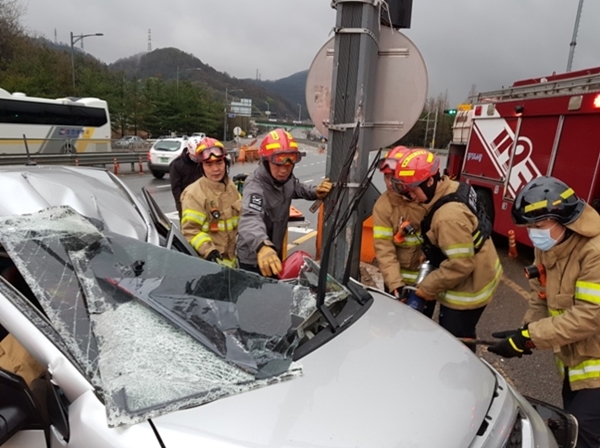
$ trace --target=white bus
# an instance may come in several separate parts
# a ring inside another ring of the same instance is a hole
[[[30,153],[37,153],[106,152],[111,151],[110,139],[111,135],[110,118],[106,101],[95,98],[65,98],[53,99],[29,97],[19,91],[12,94],[0,88],[0,154],[21,154],[26,152],[23,136],[25,134]]]

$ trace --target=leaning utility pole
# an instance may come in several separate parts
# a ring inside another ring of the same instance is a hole
[[[579,25],[583,4],[583,0],[579,0],[578,8],[577,10],[572,39],[570,43],[570,48],[567,66],[566,72],[570,72],[571,70],[573,60],[577,37]]]
[[[341,204],[335,204],[342,212],[347,209],[347,204],[356,194],[361,183],[365,178],[369,163],[369,151],[373,149],[371,144],[373,128],[369,126],[373,121],[373,106],[374,100],[380,22],[380,3],[369,0],[332,0],[332,7],[337,9],[336,21],[330,117],[328,125],[329,139],[326,171],[330,180],[337,182],[346,160],[352,159],[352,163],[346,184],[336,187],[347,189]],[[360,278],[359,268],[362,230],[362,221],[354,211],[346,227],[332,245],[331,256],[328,270],[338,281],[343,279],[347,260],[351,259],[350,276]],[[355,156],[349,155],[352,140],[357,126],[361,127]],[[324,235],[330,235],[332,219],[324,223]],[[325,210],[329,210],[331,205],[327,201]]]

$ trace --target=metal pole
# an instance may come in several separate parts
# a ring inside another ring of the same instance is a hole
[[[331,101],[329,124],[329,138],[326,173],[331,180],[337,181],[347,160],[352,160],[346,184],[336,187],[347,189],[347,194],[343,195],[342,203],[334,205],[344,211],[353,197],[357,194],[366,175],[369,163],[369,153],[372,149],[372,127],[363,124],[373,122],[373,106],[375,98],[375,82],[377,75],[377,67],[380,13],[378,2],[353,0],[331,3],[337,10],[336,16],[335,37]],[[335,279],[343,280],[347,261],[351,261],[349,272],[353,278],[360,279],[360,254],[362,231],[362,210],[365,204],[361,203],[358,208],[351,216],[338,238],[333,242],[330,252],[330,262],[325,266]],[[355,157],[350,157],[352,139],[357,125],[361,127]],[[333,220],[329,219],[323,224],[324,236],[329,234]],[[332,198],[326,200],[328,208]]]
[[[430,149],[434,149],[435,148],[436,132],[438,119],[439,105],[439,104],[436,106],[435,119],[433,131],[433,136],[431,144]]]
[[[299,108],[298,121],[301,121],[301,104],[297,103],[297,104]]]
[[[427,139],[429,130],[430,112],[427,112],[426,119],[426,127],[424,141],[423,147],[427,147]]]
[[[73,44],[74,46],[73,37],[73,32],[70,32],[70,42],[71,52],[72,72],[72,73],[73,95],[76,96],[75,75],[74,53],[74,51]]]
[[[176,75],[176,91],[178,95],[179,87],[179,66],[177,66]]]
[[[571,70],[574,55],[575,47],[577,43],[576,41],[578,30],[583,3],[583,0],[580,0],[578,6],[575,23],[573,33],[572,39],[570,44],[570,48],[567,66],[566,72],[570,72]]]

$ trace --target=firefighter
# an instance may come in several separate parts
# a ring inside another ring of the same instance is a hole
[[[501,264],[491,238],[491,222],[477,202],[476,193],[466,184],[450,180],[447,176],[439,176],[440,157],[424,149],[411,149],[398,159],[392,181],[392,185],[396,192],[424,205],[428,211],[420,225],[423,242],[422,250],[428,260],[435,268],[418,286],[416,294],[427,301],[436,300],[440,302],[439,324],[454,335],[463,338],[476,338],[476,325],[496,289],[502,272]]]
[[[562,394],[565,410],[575,416],[579,423],[579,433],[578,448],[600,447],[600,215],[590,206],[577,196],[571,188],[561,181],[552,177],[539,177],[526,184],[515,199],[512,209],[513,220],[517,225],[525,226],[535,249],[534,262],[537,272],[546,274],[530,280],[532,292],[529,298],[529,308],[524,317],[522,327],[517,330],[494,333],[495,337],[504,338],[487,349],[506,358],[532,354],[532,349],[549,349],[554,352],[563,382]]]
[[[181,221],[182,231],[185,237],[201,256],[206,260],[220,263],[229,267],[238,267],[235,255],[235,245],[239,216],[241,208],[241,199],[236,187],[228,175],[230,163],[223,145],[220,141],[209,137],[201,139],[195,151],[195,156],[199,161],[202,171],[202,177],[187,187],[181,195],[181,200],[183,212]]]
[[[237,254],[241,268],[270,277],[277,276],[282,268],[283,245],[288,223],[291,200],[300,198],[308,200],[324,199],[333,186],[326,177],[317,187],[303,184],[293,174],[294,165],[302,159],[297,143],[291,134],[282,129],[277,129],[267,134],[261,143],[259,151],[260,163],[254,172],[246,179],[243,191],[242,212],[240,219],[237,246]]]
[[[200,164],[196,153],[196,149],[201,141],[201,137],[190,137],[187,142],[186,148],[182,152],[169,166],[169,172],[171,188],[180,220],[182,219],[181,195],[185,188],[200,178],[203,174],[202,166]]]
[[[384,281],[386,290],[399,299],[406,301],[408,294],[403,288],[408,285],[414,285],[421,262],[421,253],[420,224],[426,213],[425,205],[397,193],[392,186],[392,179],[397,163],[409,149],[403,146],[397,146],[386,153],[379,163],[379,169],[383,173],[386,190],[377,200],[373,209],[373,232],[375,253]],[[434,307],[429,305],[426,314],[431,317]]]

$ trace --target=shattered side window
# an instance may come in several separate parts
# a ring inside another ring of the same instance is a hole
[[[164,413],[209,402],[219,398],[295,377],[301,374],[301,368],[291,361],[299,339],[296,329],[311,310],[308,295],[303,298],[297,292],[299,287],[263,278],[252,273],[224,268],[216,264],[111,233],[102,233],[87,220],[68,207],[56,207],[31,215],[0,218],[0,240],[39,301],[44,311],[72,354],[105,401],[110,426],[136,423]]]

